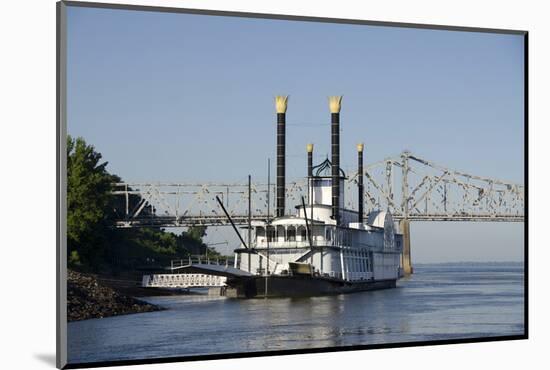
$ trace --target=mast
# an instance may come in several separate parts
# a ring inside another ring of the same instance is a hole
[[[268,286],[269,264],[269,251],[270,243],[269,239],[268,230],[270,222],[270,185],[271,187],[270,180],[270,158],[268,158],[268,182],[267,189],[268,187],[267,198],[267,215],[266,230],[265,228],[267,246],[266,259],[266,268],[265,281],[264,296],[266,299],[268,292]]]
[[[251,175],[248,175],[248,246],[251,247],[251,242],[252,238],[251,235]],[[248,269],[250,273],[251,267],[250,269],[251,261],[251,253],[248,253]]]

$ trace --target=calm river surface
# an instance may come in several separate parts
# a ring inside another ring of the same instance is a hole
[[[196,295],[146,298],[147,301],[169,309],[165,311],[72,322],[68,326],[68,355],[70,363],[243,352],[402,342],[524,334],[524,310],[523,267],[519,264],[461,264],[457,265],[418,265],[410,278],[400,280],[396,289],[322,297],[292,299],[288,298],[240,300]]]

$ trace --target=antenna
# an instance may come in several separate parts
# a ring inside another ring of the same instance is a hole
[[[267,298],[268,290],[269,263],[269,251],[270,243],[268,232],[269,232],[270,218],[270,185],[271,187],[270,180],[270,158],[268,158],[267,176],[268,178],[267,205],[267,209],[266,234],[267,247],[266,256],[266,272],[265,279],[264,298]]]

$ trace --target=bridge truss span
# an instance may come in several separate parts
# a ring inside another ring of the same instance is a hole
[[[495,179],[481,177],[450,169],[420,158],[408,152],[404,152],[397,158],[390,158],[368,166],[365,172],[366,181],[365,200],[365,209],[385,209],[393,213],[397,219],[407,219],[421,221],[512,221],[521,222],[524,218],[524,186]]]
[[[524,218],[524,186],[494,179],[476,176],[444,167],[418,157],[406,151],[396,158],[388,158],[364,167],[364,209],[366,213],[378,209],[390,211],[396,219],[407,219],[413,221],[449,221],[522,222]],[[215,198],[219,197],[236,224],[247,225],[250,199],[253,220],[265,220],[268,216],[268,197],[270,201],[270,217],[274,217],[275,203],[275,183],[268,189],[268,184],[252,183],[249,190],[248,183],[116,183],[112,194],[117,198],[116,227],[185,227],[198,225],[213,226],[227,225],[229,222]],[[286,183],[286,213],[294,212],[293,206],[299,204],[302,196],[307,197],[306,179]],[[357,210],[357,187],[358,173],[354,172],[345,182],[345,208]]]

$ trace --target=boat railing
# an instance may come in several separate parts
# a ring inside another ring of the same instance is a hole
[[[194,264],[222,265],[227,266],[234,266],[234,257],[228,257],[224,256],[218,257],[212,257],[201,255],[191,255],[186,258],[171,260],[171,270],[178,269],[182,267],[187,266]]]
[[[310,246],[309,241],[269,241],[269,248],[309,248]],[[316,246],[329,246],[333,245],[331,241],[324,240],[317,240],[313,239],[311,245]],[[261,241],[255,244],[255,248],[267,248],[268,244],[266,241]]]

